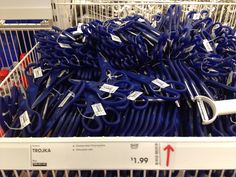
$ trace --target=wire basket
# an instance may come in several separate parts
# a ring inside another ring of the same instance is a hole
[[[0,149],[1,159],[0,167],[2,176],[12,175],[17,177],[20,176],[44,176],[48,175],[53,176],[70,176],[72,172],[75,176],[94,175],[109,176],[109,174],[113,174],[118,177],[135,177],[182,176],[221,176],[235,176],[236,162],[235,158],[236,146],[236,138],[204,138],[146,137],[142,138],[134,137],[128,137],[122,138],[118,137],[108,138],[104,137],[94,138],[85,137],[87,138],[34,138],[30,139],[8,138],[1,138]],[[139,0],[125,1],[121,0],[117,1],[103,0],[75,0],[71,1],[59,0],[53,0],[52,4],[54,25],[64,28],[76,25],[81,22],[85,23],[94,19],[105,20],[112,18],[122,18],[128,15],[137,14],[141,14],[150,20],[157,12],[164,13],[171,4],[181,4],[185,15],[191,10],[208,9],[213,20],[235,27],[236,25],[236,3],[216,2],[200,2],[156,1],[152,0],[144,1]],[[0,46],[6,43],[4,58],[10,58],[10,62],[18,61],[15,53],[18,51],[27,53],[4,80],[0,85],[0,96],[10,95],[10,89],[13,85],[21,88],[23,95],[27,84],[24,73],[25,67],[32,62],[37,62],[40,57],[36,50],[38,45],[35,41],[27,42],[25,34],[29,34],[27,39],[33,39],[29,36],[35,32],[36,28],[30,28],[25,26],[20,28],[15,26],[11,28],[2,27],[3,35],[0,39]],[[171,165],[167,165],[168,157],[168,152],[164,149],[171,146],[174,149],[169,152],[174,154],[170,160]],[[89,147],[95,152],[76,151],[82,147]],[[153,164],[145,163],[144,158],[151,158]],[[18,30],[22,35],[23,39],[23,43],[20,42]],[[104,147],[104,149],[94,150],[94,147]],[[134,149],[139,149],[138,153],[132,154]],[[2,66],[11,64],[3,62]],[[7,36],[10,31],[10,38],[3,36]]]

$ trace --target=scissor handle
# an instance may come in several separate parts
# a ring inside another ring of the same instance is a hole
[[[201,95],[195,97],[196,102],[197,101],[202,101],[208,104],[212,110],[213,115],[212,118],[208,119],[210,118],[207,116],[204,117],[206,118],[202,118],[203,124],[203,125],[207,125],[213,123],[216,119],[218,116],[223,115],[236,114],[236,106],[235,108],[236,103],[236,99],[231,99],[225,100],[215,101],[205,96],[199,96]]]
[[[178,81],[170,80],[166,80],[168,81],[164,81],[170,85],[170,89],[172,89],[177,92],[179,93],[183,93],[186,92],[186,86],[182,83]]]

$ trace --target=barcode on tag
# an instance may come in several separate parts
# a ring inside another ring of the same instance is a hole
[[[106,115],[106,113],[101,103],[97,103],[92,105],[91,106],[93,110],[95,115],[98,116],[102,116]]]
[[[227,81],[227,85],[230,85],[232,83],[233,79],[233,71],[231,71],[228,76]]]
[[[144,93],[139,91],[135,91],[133,92],[129,95],[128,95],[127,99],[134,101],[135,100],[141,95]]]
[[[206,39],[204,39],[203,42],[203,44],[207,51],[209,52],[213,51],[213,50],[208,40]]]
[[[193,20],[197,20],[200,19],[201,15],[200,13],[195,13],[193,16]]]
[[[111,36],[112,40],[120,43],[122,42],[120,38],[118,36],[111,34]]]
[[[29,117],[28,112],[26,111],[22,114],[21,114],[20,118],[19,116],[21,127],[21,129],[25,128],[27,126],[31,123]]]
[[[103,84],[99,90],[110,93],[115,93],[116,91],[119,87],[117,86],[115,86],[107,84]]]
[[[153,83],[161,88],[165,88],[171,86],[169,84],[159,79],[156,79],[151,82]]]
[[[33,72],[34,78],[39,78],[43,76],[43,75],[41,67],[36,67],[38,68],[33,69]]]
[[[67,101],[68,101],[70,97],[74,97],[75,95],[75,93],[73,92],[69,92],[67,95],[59,105],[58,107],[63,107]]]
[[[57,44],[59,44],[61,48],[72,48],[69,44],[59,43]]]

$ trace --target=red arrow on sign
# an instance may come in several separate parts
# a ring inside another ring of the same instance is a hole
[[[168,144],[164,149],[164,151],[167,151],[166,166],[168,167],[170,162],[170,153],[171,151],[174,152],[174,148],[170,145]]]

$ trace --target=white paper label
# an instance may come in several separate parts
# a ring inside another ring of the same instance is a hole
[[[134,101],[135,100],[141,95],[144,93],[139,91],[135,91],[133,92],[129,95],[128,95],[127,99]]]
[[[109,93],[115,93],[116,91],[116,90],[120,87],[107,84],[103,84],[99,90]]]
[[[69,44],[59,43],[57,44],[59,44],[61,48],[72,48]]]
[[[79,23],[77,28],[77,32],[81,33],[82,35],[83,31],[81,29],[81,28],[83,24],[84,23]]]
[[[22,114],[21,114],[20,118],[19,116],[21,127],[21,129],[25,128],[27,126],[31,123],[29,117],[28,112],[26,111]]]
[[[195,13],[193,16],[193,20],[197,20],[200,19],[201,15],[200,13]]]
[[[209,52],[213,51],[213,50],[208,40],[206,39],[204,39],[203,42],[203,44],[207,51]]]
[[[165,169],[165,160],[166,153],[162,149],[160,143],[152,142],[135,142],[130,141],[126,142],[106,142],[102,141],[96,142],[91,142],[83,142],[51,143],[35,143],[30,145],[31,151],[31,158],[31,163],[27,163],[31,165],[31,169],[78,169],[79,166],[82,169],[137,169],[157,169],[161,167],[162,164]],[[171,158],[174,159],[173,152]],[[163,160],[161,157],[163,151]]]
[[[231,71],[228,76],[227,81],[227,85],[230,85],[232,83],[233,79],[233,73],[235,72]]]
[[[139,17],[138,22],[142,22],[140,23],[145,22],[145,20],[141,18],[140,19]]]
[[[36,67],[38,68],[33,69],[33,72],[34,78],[39,78],[43,76],[43,75],[41,67]]]
[[[151,82],[153,83],[161,88],[165,88],[171,86],[169,84],[159,79],[156,79]]]
[[[111,34],[111,36],[112,40],[120,43],[122,42],[120,38],[118,36]]]
[[[69,92],[67,95],[59,105],[58,107],[63,107],[65,103],[69,100],[70,97],[74,97],[76,95],[72,92]]]
[[[118,24],[116,25],[120,25],[123,24],[119,21],[114,21],[114,23]]]
[[[91,105],[91,106],[93,110],[95,115],[98,116],[102,116],[106,115],[106,113],[101,103],[99,103],[95,104]]]

